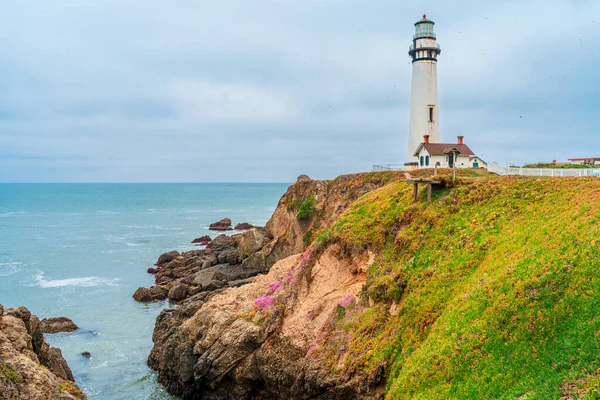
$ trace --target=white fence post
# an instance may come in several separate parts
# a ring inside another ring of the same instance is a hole
[[[600,168],[588,169],[562,169],[558,172],[553,169],[513,167],[507,167],[504,173],[507,175],[534,176],[565,177],[587,177],[592,176],[600,178]]]

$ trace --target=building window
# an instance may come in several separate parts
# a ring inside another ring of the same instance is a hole
[[[428,166],[429,166],[430,158],[428,155],[426,156],[425,157],[425,165]]]
[[[434,108],[433,106],[429,106],[429,112],[428,116],[429,114],[428,122],[433,123],[431,122],[435,122],[433,120]]]
[[[424,166],[424,157],[422,156],[420,156],[420,166]]]

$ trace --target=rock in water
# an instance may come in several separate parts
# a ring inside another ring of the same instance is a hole
[[[66,317],[57,317],[55,318],[47,318],[40,320],[40,329],[42,333],[49,333],[70,332],[74,331],[80,328],[70,319]]]
[[[161,301],[166,299],[167,295],[164,289],[159,286],[154,286],[150,288],[141,287],[137,289],[133,296],[134,299],[139,302],[152,302]]]
[[[225,218],[217,222],[210,224],[209,229],[219,231],[230,230],[234,229],[231,226],[232,221],[228,218]]]
[[[195,239],[190,243],[194,244],[199,245],[208,245],[211,241],[212,240],[210,236],[206,235],[203,236]]]
[[[161,266],[177,258],[181,254],[177,251],[171,251],[166,253],[165,253],[160,256],[156,263],[157,266]]]
[[[253,228],[255,227],[251,224],[246,222],[244,222],[236,225],[234,229],[237,230],[248,230]]]
[[[85,351],[81,353],[82,356],[88,358],[92,357],[91,356],[91,353],[86,351]]]

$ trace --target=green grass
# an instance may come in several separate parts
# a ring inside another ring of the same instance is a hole
[[[300,221],[309,219],[313,214],[315,210],[314,205],[316,203],[316,199],[314,196],[310,196],[303,201],[299,208],[298,212],[296,216],[299,221],[300,219]]]
[[[360,305],[365,309],[335,321],[320,353],[326,363],[348,376],[359,375],[373,380],[383,370],[389,399],[511,399],[526,395],[528,399],[558,399],[574,386],[582,396],[594,397],[600,381],[590,378],[600,367],[600,178],[527,178],[482,176],[478,178],[460,178],[456,187],[438,192],[431,204],[425,204],[423,190],[418,203],[412,203],[412,186],[402,181],[393,182],[361,198],[319,239],[359,248],[369,248],[377,254],[369,273]],[[349,354],[340,360],[339,346],[344,346]],[[394,304],[398,315],[391,315],[389,309]]]
[[[81,400],[86,400],[87,398],[86,394],[78,387],[76,385],[74,382],[63,380],[60,384],[59,390],[62,394],[62,392],[66,392]]]
[[[551,163],[538,163],[534,164],[530,164],[524,165],[524,168],[540,168],[563,169],[588,169],[592,167],[590,165],[580,164],[570,164],[558,165]]]
[[[0,379],[5,379],[11,382],[16,383],[21,383],[23,379],[20,374],[15,371],[6,364],[4,362],[0,361]]]

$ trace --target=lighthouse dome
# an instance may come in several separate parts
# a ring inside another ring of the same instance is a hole
[[[434,27],[435,23],[432,21],[427,19],[427,17],[424,13],[423,19],[415,23],[415,34],[413,39],[426,38],[431,38],[435,39],[436,37],[434,31]]]

